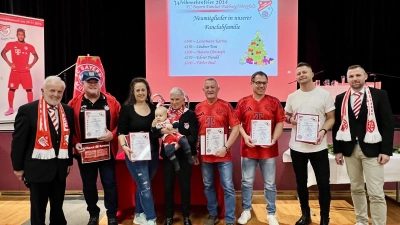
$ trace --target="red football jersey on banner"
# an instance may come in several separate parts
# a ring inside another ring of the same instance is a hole
[[[196,105],[195,112],[197,118],[199,123],[199,136],[206,135],[206,128],[215,128],[224,127],[224,132],[229,138],[229,127],[233,127],[239,124],[239,122],[235,115],[234,110],[230,103],[221,99],[217,99],[217,101],[210,105],[206,100]],[[232,160],[232,155],[230,150],[225,157],[217,157],[213,155],[201,155],[201,160],[211,163],[214,162],[224,162]]]
[[[285,121],[285,117],[283,108],[280,102],[277,98],[267,95],[259,101],[255,100],[252,95],[250,95],[239,100],[236,107],[235,113],[237,117],[242,124],[242,126],[246,133],[251,136],[251,120],[271,120],[271,135],[273,135],[273,132],[277,123]],[[256,146],[253,148],[248,147],[245,143],[243,137],[241,139],[241,156],[249,158],[259,159],[263,159],[275,157],[279,155],[278,148],[278,143],[268,148],[263,148],[260,146]]]
[[[30,70],[25,67],[29,64],[29,58],[31,54],[36,54],[35,48],[31,45],[26,43],[20,43],[17,41],[14,42],[8,42],[4,48],[4,50],[9,51],[10,49],[11,53],[11,58],[12,62],[15,66],[16,67],[12,69],[12,71],[19,72],[26,72]]]

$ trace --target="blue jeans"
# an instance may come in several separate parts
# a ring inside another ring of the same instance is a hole
[[[115,175],[115,168],[116,162],[112,153],[110,160],[107,160],[98,162],[82,164],[81,157],[76,157],[80,171],[83,187],[83,192],[87,205],[87,209],[91,217],[99,217],[100,209],[97,205],[98,200],[98,196],[97,183],[98,173],[100,173],[100,177],[101,181],[104,191],[104,204],[107,211],[106,213],[108,218],[116,218],[118,203],[117,185]]]
[[[220,176],[221,184],[224,191],[225,213],[225,223],[235,223],[235,209],[236,205],[235,198],[235,191],[232,179],[232,162],[230,161],[228,162],[220,162],[212,163],[202,162],[202,172],[203,180],[205,188],[205,195],[207,199],[207,207],[209,214],[213,216],[217,216],[218,214],[217,208],[218,204],[217,198],[215,190],[214,179],[214,166],[216,165],[218,168]]]
[[[128,157],[125,157],[125,162],[126,160],[127,167],[137,186],[137,190],[135,194],[135,213],[145,213],[147,220],[151,220],[156,219],[156,215],[154,207],[154,203],[151,186],[151,180],[156,174],[159,162],[159,156],[158,152],[152,151],[152,160],[136,161],[134,162],[130,161]]]
[[[241,183],[242,195],[242,205],[244,210],[252,210],[251,203],[252,203],[253,187],[255,176],[257,164],[259,164],[261,171],[263,179],[264,187],[264,193],[267,203],[267,207],[266,207],[268,215],[274,215],[276,211],[276,186],[275,182],[276,166],[276,158],[262,159],[254,159],[250,158],[242,157],[242,179]]]

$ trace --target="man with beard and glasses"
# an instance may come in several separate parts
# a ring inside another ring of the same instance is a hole
[[[264,184],[264,193],[267,204],[268,223],[271,225],[280,225],[275,217],[276,209],[276,186],[275,182],[276,166],[276,158],[279,154],[278,149],[278,139],[282,133],[283,129],[283,123],[285,120],[284,110],[279,100],[275,97],[265,94],[268,82],[268,75],[261,71],[257,71],[251,77],[251,85],[254,93],[239,100],[236,107],[236,115],[241,123],[240,132],[242,136],[241,148],[242,164],[242,179],[241,183],[243,212],[237,222],[240,224],[245,224],[250,220],[252,204],[253,186],[257,164],[260,166]],[[252,123],[259,121],[270,123],[271,135],[271,143],[267,145],[259,145],[256,139],[252,139]]]

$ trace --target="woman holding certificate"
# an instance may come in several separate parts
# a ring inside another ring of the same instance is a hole
[[[165,225],[173,225],[174,207],[174,187],[176,176],[178,176],[181,194],[182,212],[184,225],[191,225],[191,222],[189,218],[190,214],[190,197],[192,165],[188,159],[184,146],[180,146],[175,152],[175,155],[179,163],[180,169],[181,170],[175,171],[174,162],[170,160],[170,159],[164,145],[161,146],[161,155],[164,159],[163,163],[164,167],[164,182],[165,210],[166,218]],[[170,105],[167,114],[169,119],[174,126],[172,127],[177,127],[179,133],[185,137],[189,144],[191,156],[195,165],[199,164],[196,148],[196,145],[198,137],[198,122],[195,113],[187,108],[185,105],[185,93],[179,88],[174,87],[170,92]],[[152,130],[158,131],[161,137],[161,130],[156,128],[154,123]]]
[[[126,155],[126,161],[127,167],[136,183],[137,187],[135,198],[135,209],[134,224],[147,224],[151,225],[156,224],[156,216],[154,207],[154,203],[151,186],[151,180],[155,175],[158,167],[159,159],[159,143],[157,133],[151,132],[151,126],[154,119],[156,106],[151,103],[151,93],[149,83],[143,78],[134,78],[130,84],[130,93],[127,100],[121,107],[118,124],[118,135],[119,142]]]

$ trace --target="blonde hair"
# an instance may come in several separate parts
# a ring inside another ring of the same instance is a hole
[[[167,108],[163,107],[165,106],[159,106],[161,107],[157,107],[155,111],[155,113],[159,112],[157,113],[167,114]]]

